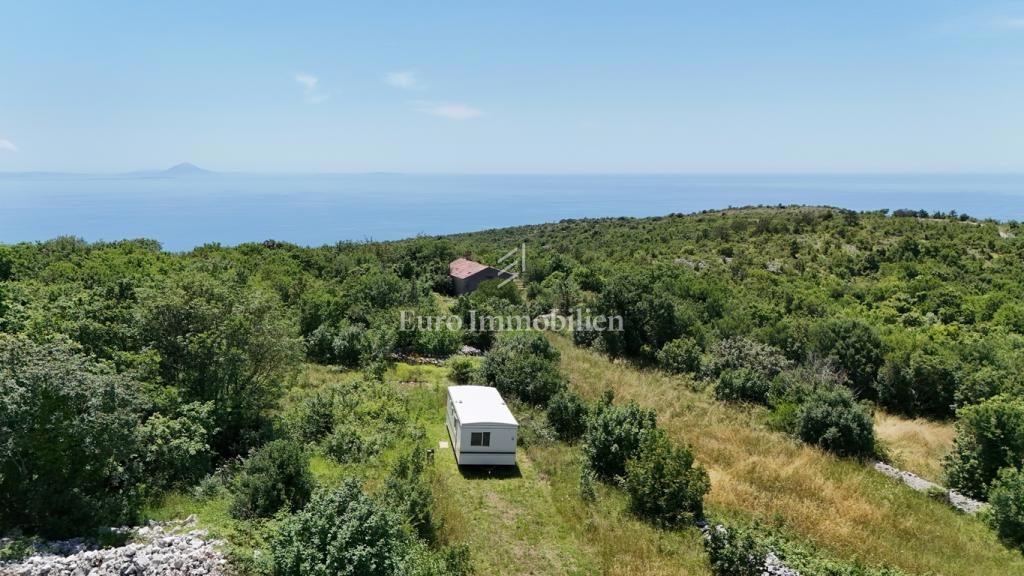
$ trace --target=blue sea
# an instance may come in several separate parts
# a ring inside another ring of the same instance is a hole
[[[388,240],[557,221],[568,218],[615,216],[650,216],[748,205],[811,204],[866,210],[906,208],[951,211],[1000,220],[1024,220],[1024,175],[445,175],[365,174],[270,175],[215,173],[190,175],[130,175],[0,174],[0,243],[42,240],[69,234],[91,241],[146,237],[160,241],[166,250],[183,251],[212,241],[227,245],[272,239],[306,245],[332,244],[339,241]]]

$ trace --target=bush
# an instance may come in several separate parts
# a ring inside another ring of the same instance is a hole
[[[63,537],[102,525],[119,525],[131,520],[138,503],[137,484],[143,474],[140,464],[142,457],[137,430],[144,404],[136,393],[140,385],[110,372],[86,357],[78,354],[70,343],[62,341],[38,344],[23,338],[0,335],[0,530],[15,526],[50,537]]]
[[[361,433],[358,426],[350,423],[338,425],[325,441],[323,447],[325,454],[330,458],[340,463],[349,463],[362,461],[378,453],[383,447],[376,437],[368,437]]]
[[[714,389],[716,398],[720,400],[733,401],[742,401],[763,404],[767,403],[770,387],[770,383],[763,374],[749,368],[741,368],[737,369],[728,369],[721,373]]]
[[[460,349],[462,341],[460,331],[450,329],[442,323],[429,329],[417,330],[415,344],[415,351],[421,355],[433,357],[446,357],[452,355]]]
[[[999,536],[1007,545],[1024,550],[1024,471],[1014,468],[1003,468],[999,473],[988,494],[991,507],[987,515],[987,519]]]
[[[151,416],[138,428],[139,441],[149,486],[157,490],[177,486],[191,486],[209,472],[213,453],[207,441],[213,430],[211,414],[213,407],[212,403],[190,403],[181,407],[175,417],[165,417],[158,413]]]
[[[835,359],[854,390],[860,394],[875,397],[875,380],[884,361],[885,347],[877,333],[870,325],[856,319],[835,319],[818,325],[811,331],[811,349],[822,357]]]
[[[705,550],[707,551],[712,572],[717,576],[762,576],[768,573],[765,568],[765,558],[771,551],[766,544],[756,537],[753,531],[736,528],[727,529],[720,525],[709,528],[705,538]]]
[[[304,509],[284,521],[271,546],[275,575],[281,576],[390,576],[401,573],[401,569],[409,548],[408,537],[402,528],[402,521],[396,512],[375,502],[365,494],[357,480],[349,479],[332,491],[319,490]]]
[[[453,381],[459,384],[468,384],[474,381],[475,377],[479,372],[478,368],[474,360],[467,356],[456,355],[450,358],[446,363],[449,370],[449,378]]]
[[[417,442],[410,450],[399,457],[385,483],[383,494],[384,500],[390,504],[392,509],[399,510],[417,535],[426,542],[432,543],[436,541],[439,525],[433,514],[434,501],[430,483],[425,474],[426,445]]]
[[[343,321],[336,326],[325,324],[321,325],[306,338],[306,347],[308,359],[323,364],[336,364],[353,368],[358,367],[366,346],[366,328],[361,325]]]
[[[746,368],[759,373],[769,380],[773,378],[792,364],[779,350],[771,346],[745,338],[738,337],[720,341],[711,347],[710,354],[710,361],[703,368],[707,375],[714,377],[729,369]]]
[[[630,507],[637,515],[667,526],[680,526],[703,517],[703,498],[710,489],[710,481],[707,472],[701,467],[694,464],[693,454],[688,448],[673,446],[662,429],[653,429],[645,435],[636,457],[627,461],[624,487],[630,498]]]
[[[588,408],[583,399],[576,393],[569,390],[563,390],[550,399],[547,411],[547,418],[549,423],[563,441],[572,442],[580,438],[586,432],[588,412]]]
[[[798,410],[796,417],[796,433],[804,441],[840,455],[857,456],[866,456],[874,453],[874,441],[873,418],[870,408],[856,402],[851,392],[843,386],[823,386],[813,390]]]
[[[836,560],[819,550],[788,538],[776,530],[766,529],[756,523],[747,527],[724,527],[720,525],[709,528],[705,536],[705,548],[708,553],[711,570],[715,576],[756,576],[800,574],[810,576],[906,576],[904,572],[893,568],[865,566],[859,563]]]
[[[702,350],[693,338],[678,338],[664,345],[657,355],[658,365],[665,370],[675,373],[694,373],[699,372]]]
[[[963,369],[959,359],[955,356],[956,344],[951,341],[942,346],[932,343],[905,346],[890,354],[879,374],[877,385],[879,403],[892,411],[910,416],[926,416],[944,418],[952,415]]]
[[[607,405],[600,410],[591,421],[584,436],[584,453],[592,470],[602,479],[611,480],[624,474],[626,462],[631,458],[635,457],[645,434],[656,427],[656,416],[653,410],[642,408],[633,402],[622,406]]]
[[[259,517],[269,517],[282,508],[297,509],[305,506],[314,485],[314,480],[310,471],[307,457],[301,446],[296,443],[285,440],[275,440],[256,450],[245,462],[234,484],[235,495],[231,507],[232,516],[243,519]]]
[[[1019,468],[1024,464],[1024,399],[1001,394],[976,405],[966,406],[958,411],[957,433],[952,451],[944,462],[946,474],[952,487],[973,498],[985,499],[990,485],[997,475],[1000,469],[1008,467]]]
[[[587,466],[583,466],[580,475],[580,496],[583,501],[591,503],[597,501],[596,480],[597,480],[596,475],[592,469]]]
[[[542,333],[535,332],[501,333],[495,346],[485,355],[481,371],[482,377],[486,383],[495,387],[503,394],[511,394],[526,402],[543,405],[555,394],[565,388],[565,382],[558,369],[559,353]]]
[[[294,437],[302,443],[313,443],[318,442],[331,433],[335,426],[335,404],[333,391],[319,391],[300,402],[293,413],[289,414],[289,427]]]

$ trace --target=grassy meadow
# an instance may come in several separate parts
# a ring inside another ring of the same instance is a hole
[[[762,408],[731,405],[713,400],[690,379],[637,368],[573,346],[566,339],[555,337],[570,386],[592,401],[611,388],[620,402],[631,400],[657,409],[659,422],[676,440],[690,444],[713,480],[705,505],[711,520],[758,521],[773,526],[837,559],[899,568],[911,574],[992,575],[1024,573],[1024,558],[1005,549],[981,522],[873,472],[865,463],[833,457],[766,427]],[[540,411],[518,403],[513,407],[522,429],[517,469],[507,472],[458,468],[451,450],[439,447],[449,439],[444,423],[444,387],[451,384],[443,367],[398,364],[387,373],[386,382],[400,392],[413,421],[426,429],[428,443],[436,449],[431,480],[444,543],[468,543],[476,574],[650,574],[710,574],[698,529],[660,530],[630,514],[625,495],[614,487],[598,484],[596,502],[586,502],[580,497],[581,447],[555,440]],[[174,492],[146,510],[146,518],[161,520],[197,514],[201,526],[230,541],[234,554],[256,564],[265,553],[265,533],[275,520],[248,522],[233,520],[228,513],[229,496],[202,498],[190,493]],[[878,414],[878,430],[897,463],[926,477],[934,472],[949,441],[948,425]],[[393,461],[412,441],[400,438],[377,457],[359,463],[339,464],[320,455],[311,455],[311,467],[320,485],[335,485],[351,474],[362,478],[371,492],[379,488]],[[360,379],[360,373],[309,364],[286,398],[283,408],[330,384]]]

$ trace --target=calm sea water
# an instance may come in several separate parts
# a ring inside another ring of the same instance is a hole
[[[161,241],[165,249],[179,251],[210,242],[228,244],[275,239],[305,245],[329,244],[342,240],[391,240],[423,234],[433,235],[585,217],[614,216],[646,216],[757,204],[816,204],[864,210],[907,208],[949,211],[1002,220],[1024,220],[1024,175],[728,175],[407,175],[401,174],[283,175],[212,174],[183,176],[0,175],[0,243],[41,240],[69,234],[92,241],[147,237]]]

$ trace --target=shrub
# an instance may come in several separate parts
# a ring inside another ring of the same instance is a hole
[[[365,327],[347,321],[343,321],[335,326],[325,324],[321,325],[306,338],[306,344],[307,356],[315,362],[326,364],[337,364],[353,368],[359,366],[361,357],[366,348]]]
[[[959,360],[952,352],[957,347],[950,341],[947,346],[939,346],[933,343],[905,346],[890,354],[879,374],[877,386],[880,404],[893,411],[911,416],[921,415],[942,418],[952,415],[961,376],[963,369]]]
[[[425,474],[426,445],[417,442],[410,450],[399,457],[385,483],[383,497],[395,510],[399,510],[417,535],[427,542],[435,542],[439,526],[434,517],[433,510],[434,501],[430,483]]]
[[[836,319],[817,325],[811,335],[811,349],[822,357],[835,359],[855,391],[863,395],[874,396],[876,377],[884,361],[885,348],[878,334],[870,325],[856,319]]]
[[[1024,471],[1014,468],[1003,468],[999,473],[988,494],[991,507],[987,515],[987,519],[1002,540],[1008,545],[1024,550]]]
[[[258,517],[269,517],[282,508],[298,509],[305,505],[314,485],[314,480],[310,471],[307,456],[299,444],[286,440],[277,440],[267,444],[253,452],[246,460],[234,484],[235,495],[231,507],[231,516],[244,519]]]
[[[209,472],[213,453],[207,441],[213,430],[211,414],[213,407],[212,403],[190,403],[181,407],[175,417],[166,417],[158,413],[151,416],[138,428],[140,447],[143,453],[143,460],[149,485],[156,490],[177,486],[190,486]]]
[[[753,531],[736,528],[727,529],[720,525],[708,528],[705,538],[705,550],[707,551],[712,572],[717,576],[762,576],[767,573],[765,569],[765,559],[770,550],[766,544],[756,537]]]
[[[304,443],[314,443],[321,440],[332,432],[335,426],[335,403],[334,394],[330,391],[319,391],[311,396],[301,401],[290,416],[290,429],[295,438]]]
[[[583,466],[581,470],[580,479],[580,495],[582,500],[592,503],[597,500],[596,481],[597,480],[596,475],[592,469],[588,466]]]
[[[485,355],[481,371],[482,377],[486,383],[495,387],[503,394],[511,394],[526,402],[543,405],[555,394],[565,388],[565,382],[558,369],[559,353],[542,333],[535,332],[501,333],[495,346]]]
[[[662,429],[654,429],[645,434],[637,455],[627,462],[624,486],[630,498],[630,507],[637,515],[667,526],[679,526],[703,517],[703,498],[710,489],[710,481],[707,473],[702,467],[695,465],[692,452],[686,447],[673,446]]]
[[[874,450],[874,434],[872,413],[869,407],[856,402],[851,392],[844,387],[834,386],[822,386],[814,389],[797,411],[795,422],[797,435],[804,441],[840,455],[860,456],[873,454]]]
[[[478,368],[474,360],[467,356],[456,355],[450,358],[446,363],[449,370],[449,378],[453,381],[459,384],[468,384],[474,381],[475,377],[479,372]]]
[[[658,364],[667,371],[677,373],[692,373],[699,372],[702,350],[693,338],[678,338],[665,344],[657,355]]]
[[[462,339],[459,331],[450,329],[442,323],[429,329],[416,330],[415,351],[425,356],[436,357],[446,357],[458,351],[461,346]]]
[[[792,363],[777,349],[771,346],[745,338],[738,337],[720,341],[711,347],[709,356],[711,360],[703,368],[706,374],[713,377],[719,375],[727,369],[746,368],[759,373],[769,380],[784,370],[790,367]]]
[[[361,461],[378,453],[383,448],[377,438],[365,436],[360,431],[357,425],[350,423],[339,425],[326,439],[323,446],[325,454],[330,458],[340,463],[348,463]]]
[[[547,418],[549,423],[563,441],[572,442],[580,438],[586,430],[587,425],[588,409],[583,399],[576,393],[569,390],[563,390],[550,399],[547,411]]]
[[[62,341],[38,344],[23,338],[0,335],[0,529],[17,526],[51,537],[62,537],[104,524],[115,525],[131,520],[138,503],[137,483],[142,477],[139,437],[136,431],[144,405],[136,393],[140,385],[110,372],[76,351],[70,343]]]
[[[904,572],[893,568],[866,566],[856,562],[841,561],[829,557],[818,549],[790,539],[775,530],[766,529],[756,523],[750,526],[726,528],[720,525],[708,529],[705,538],[705,548],[708,553],[711,570],[715,576],[744,576],[793,575],[800,574],[810,576],[906,576]]]
[[[985,499],[990,484],[996,477],[1000,469],[1008,467],[1020,468],[1024,461],[1024,399],[1005,395],[998,395],[979,404],[967,406],[958,411],[957,433],[952,451],[944,462],[946,473],[952,486],[963,493],[977,499]]]
[[[609,405],[600,410],[591,421],[584,436],[584,453],[592,470],[602,479],[609,480],[624,474],[626,461],[636,456],[644,434],[656,427],[656,416],[653,410],[642,408],[633,402],[622,406]]]
[[[375,502],[365,494],[357,480],[349,479],[332,491],[319,490],[305,508],[284,521],[271,546],[275,575],[280,576],[388,576],[401,573],[401,568],[409,547],[408,537],[402,528],[401,519],[396,512]]]
[[[763,374],[749,368],[741,368],[737,369],[728,369],[721,373],[714,389],[716,398],[720,400],[735,401],[743,401],[763,404],[767,403],[770,387],[770,383]]]

